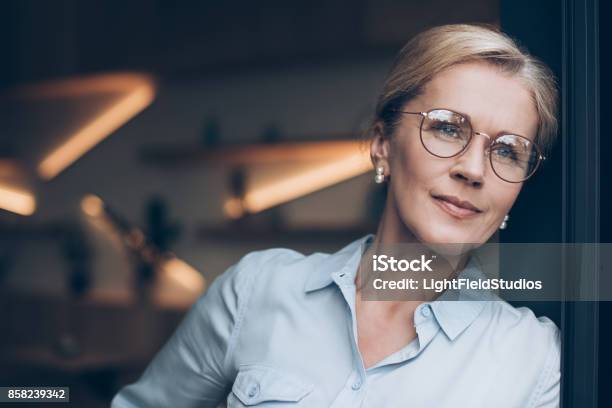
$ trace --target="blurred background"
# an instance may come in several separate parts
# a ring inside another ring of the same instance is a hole
[[[193,302],[215,277],[251,250],[282,246],[305,252],[332,252],[375,229],[385,194],[373,181],[367,148],[361,141],[377,96],[395,54],[414,34],[434,25],[461,22],[481,22],[503,27],[560,73],[561,57],[561,6],[553,1],[536,2],[495,0],[427,1],[359,0],[233,2],[146,0],[118,1],[24,0],[0,2],[0,314],[0,385],[70,385],[73,406],[107,406],[118,387],[135,380]],[[513,211],[510,228],[497,240],[513,242],[561,242],[561,200],[560,154],[530,182]],[[558,308],[546,311],[555,318]],[[540,228],[530,228],[536,219]]]

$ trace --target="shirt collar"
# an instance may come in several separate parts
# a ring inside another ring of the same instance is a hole
[[[493,299],[492,295],[487,291],[465,289],[457,291],[447,291],[438,298],[429,303],[437,322],[449,339],[453,340],[468,327],[473,323],[484,307],[485,301]],[[367,234],[344,247],[337,252],[325,257],[317,266],[315,270],[307,279],[304,290],[308,293],[329,286],[334,280],[334,276],[344,272],[354,279],[360,260],[367,246],[373,239],[374,234]],[[485,278],[479,262],[473,255],[462,272],[458,276],[470,279],[481,279]]]
[[[329,285],[333,282],[333,274],[344,270],[348,273],[354,275],[357,271],[361,256],[364,252],[367,246],[372,241],[374,234],[368,234],[352,242],[337,252],[325,257],[306,281],[305,292],[309,292],[321,289]]]
[[[489,291],[469,289],[462,289],[460,290],[450,290],[445,292],[439,297],[430,303],[435,317],[438,323],[449,339],[452,341],[468,327],[469,327],[482,311],[486,301],[492,300],[496,297]],[[464,269],[459,273],[458,278],[466,278],[470,280],[477,280],[486,278],[482,270],[482,266],[476,256],[472,256]]]

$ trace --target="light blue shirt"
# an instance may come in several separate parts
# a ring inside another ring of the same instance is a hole
[[[112,408],[151,407],[216,407],[225,403],[230,407],[336,407],[340,408],[373,407],[558,407],[560,392],[560,336],[556,325],[546,317],[537,318],[528,308],[515,308],[501,300],[474,301],[468,300],[443,301],[439,299],[419,305],[413,314],[417,337],[404,347],[368,369],[364,368],[356,337],[355,276],[361,256],[372,235],[366,235],[333,254],[315,253],[307,256],[289,249],[273,249],[249,253],[217,279],[191,309],[174,334],[150,364],[138,381],[123,388],[113,399]],[[470,261],[465,271],[475,273],[476,264]]]

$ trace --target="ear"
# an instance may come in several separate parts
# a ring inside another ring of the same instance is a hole
[[[374,167],[379,166],[383,166],[385,170],[384,172],[385,176],[389,176],[390,167],[389,163],[390,143],[389,138],[384,135],[383,126],[381,122],[375,124],[373,131],[373,135],[370,148],[370,155]]]

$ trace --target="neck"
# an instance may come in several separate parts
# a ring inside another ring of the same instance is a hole
[[[399,212],[394,202],[393,198],[390,194],[387,198],[383,213],[379,222],[374,243],[382,245],[389,244],[405,243],[410,244],[417,244],[421,242],[415,235],[402,221],[399,215]]]

